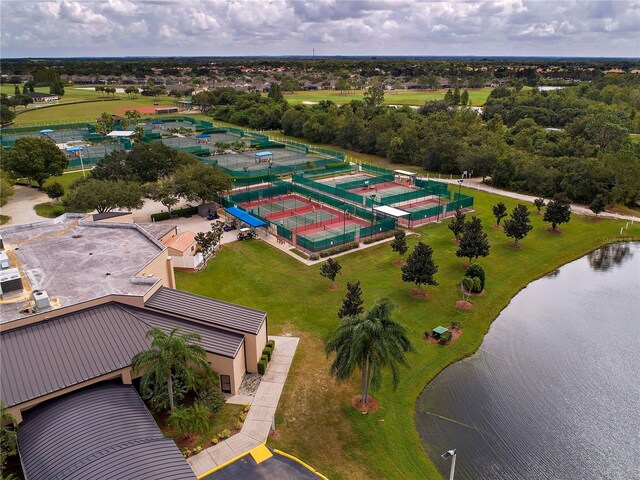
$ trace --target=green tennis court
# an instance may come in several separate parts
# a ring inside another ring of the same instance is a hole
[[[359,235],[359,232],[362,227],[360,225],[353,223],[347,223],[346,225],[304,234],[300,235],[309,240],[314,241],[322,240],[328,238],[332,238],[344,234],[355,233],[356,239]]]
[[[277,201],[255,205],[244,205],[243,208],[250,212],[254,212],[263,217],[278,213],[290,211],[309,206],[309,202],[298,200],[294,198],[287,198],[280,201]]]
[[[317,210],[314,212],[291,216],[278,220],[277,224],[290,230],[294,230],[300,227],[314,223],[322,223],[331,220],[338,219],[338,215],[333,214],[322,210]]]

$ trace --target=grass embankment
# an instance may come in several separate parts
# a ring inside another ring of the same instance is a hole
[[[333,90],[321,90],[317,91],[306,91],[287,93],[284,95],[288,102],[293,105],[300,104],[304,102],[318,102],[324,100],[330,100],[337,104],[342,104],[347,103],[353,100],[363,100],[364,91],[362,90],[341,92]],[[437,90],[426,90],[422,91],[410,90],[395,90],[385,91],[384,100],[385,104],[392,105],[401,105],[422,106],[426,101],[439,100],[443,100],[448,89],[439,89]],[[480,89],[468,89],[469,96],[472,106],[479,106],[484,105],[492,88],[482,88]]]
[[[503,231],[492,228],[491,206],[501,200],[511,209],[518,203],[507,198],[464,189],[476,198],[476,210],[489,236],[492,248],[490,256],[479,261],[487,273],[486,295],[472,298],[474,309],[460,312],[453,304],[460,298],[457,286],[464,272],[445,222],[419,228],[420,237],[407,237],[411,248],[420,239],[434,248],[440,286],[428,288],[429,297],[420,301],[409,294],[413,286],[402,282],[399,267],[392,263],[398,256],[385,244],[341,257],[342,273],[338,278],[339,291],[329,290],[329,281],[319,276],[319,266],[309,267],[261,242],[239,242],[225,246],[203,271],[194,274],[176,272],[178,288],[265,310],[269,315],[270,334],[290,333],[302,337],[276,416],[279,440],[270,440],[270,444],[302,458],[333,480],[376,478],[393,479],[440,478],[438,473],[423,451],[414,424],[415,400],[428,382],[446,366],[475,352],[491,323],[519,290],[532,281],[606,243],[617,239],[622,221],[599,220],[573,215],[570,223],[561,226],[562,234],[549,233],[540,216],[532,214],[534,229],[523,242],[521,251],[512,249]],[[403,371],[399,388],[394,392],[386,380],[383,389],[374,393],[381,403],[379,412],[365,416],[350,407],[351,397],[358,393],[358,377],[345,384],[336,384],[328,374],[329,363],[324,354],[324,342],[339,323],[336,313],[345,293],[346,281],[361,281],[367,308],[379,297],[390,297],[400,306],[394,317],[408,327],[417,352],[409,357],[411,367]],[[423,332],[436,326],[450,324],[455,319],[464,323],[464,333],[454,345],[443,347],[422,340]],[[640,239],[640,226],[634,225],[624,232],[630,238]]]

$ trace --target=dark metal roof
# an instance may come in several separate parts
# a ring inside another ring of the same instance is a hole
[[[157,480],[193,480],[195,476],[173,441],[164,437],[140,398],[132,386],[118,385],[103,385],[72,394],[28,412],[25,419],[18,428],[18,442],[21,459],[26,480],[115,480],[134,479]]]
[[[133,355],[149,347],[145,336],[151,325],[168,331],[176,327],[200,333],[203,347],[211,353],[234,358],[244,340],[244,336],[145,309],[137,309],[114,303],[109,303],[5,332],[0,335],[0,376],[2,383],[0,397],[9,407],[129,366]]]
[[[211,298],[193,294],[169,288],[162,287],[145,303],[146,307],[198,320],[227,329],[254,334],[258,333],[266,319],[266,312],[261,311]]]
[[[148,326],[137,320],[124,310],[111,304],[107,304],[44,321],[16,329],[2,332],[0,336],[0,377],[2,381],[1,398],[9,407],[128,366],[133,356],[149,346],[145,336]]]
[[[244,341],[244,336],[240,334],[227,331],[217,328],[186,320],[184,320],[147,309],[143,309],[126,306],[122,306],[129,312],[150,326],[154,326],[168,332],[175,328],[179,328],[185,331],[198,333],[201,337],[200,343],[206,351],[227,357],[234,358],[237,354]]]

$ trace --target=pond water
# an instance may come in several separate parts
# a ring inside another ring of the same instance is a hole
[[[439,456],[448,449],[457,449],[456,480],[549,479],[594,479],[627,480],[640,478],[640,243],[612,244],[562,267],[552,274],[531,283],[512,300],[495,321],[476,354],[447,368],[430,383],[418,399],[415,416],[416,426],[425,449],[442,474],[448,476],[450,463]]]

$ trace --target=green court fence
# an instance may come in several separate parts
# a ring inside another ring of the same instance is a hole
[[[356,241],[356,232],[348,232],[343,234],[329,234],[325,237],[317,239],[308,238],[300,235],[296,235],[296,245],[310,252],[317,252],[336,246]]]
[[[473,207],[474,202],[474,198],[470,196],[462,194],[457,194],[457,192],[454,196],[454,201],[447,204],[446,212],[454,211],[458,209],[469,208]]]

